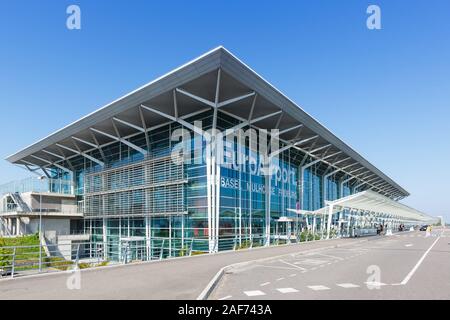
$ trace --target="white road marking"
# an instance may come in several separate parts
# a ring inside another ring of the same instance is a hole
[[[290,266],[294,267],[301,270],[307,270],[304,268],[291,263],[285,261],[280,259],[279,262],[283,263]]]
[[[305,259],[300,261],[299,261],[296,263],[302,264],[315,265],[319,265],[328,262],[327,260],[313,259]]]
[[[313,289],[311,290],[318,291],[329,290],[331,288],[321,285],[315,285],[313,286],[308,286],[308,288]]]
[[[361,286],[355,284],[349,283],[340,283],[342,284],[337,284],[337,286],[339,286],[343,288],[356,288]]]
[[[280,281],[286,279],[283,277],[276,279],[276,281]]]
[[[270,268],[279,269],[288,270],[292,270],[295,268],[285,267],[277,266],[261,265],[257,265],[260,267]],[[296,269],[298,269],[297,267]]]
[[[290,277],[294,277],[298,274],[292,274],[290,275],[288,276]]]
[[[428,254],[437,242],[439,241],[440,237],[438,237],[433,243],[419,260],[412,270],[410,272],[404,279],[401,283],[402,285],[406,285],[411,278],[417,270]]]
[[[267,282],[260,284],[260,286],[265,286],[270,284],[270,282]]]
[[[372,286],[377,287],[382,286],[386,286],[387,284],[381,282],[377,282],[376,281],[372,282],[363,282],[368,286]]]
[[[284,294],[287,293],[293,293],[300,292],[296,289],[292,288],[278,288],[275,290],[277,290],[282,293]]]
[[[261,296],[266,295],[265,293],[259,290],[256,290],[252,291],[244,291],[244,295],[245,294],[250,297],[255,296]]]
[[[336,256],[327,254],[319,253],[316,254],[318,255],[331,258],[339,260],[343,260],[343,258],[341,257]]]
[[[413,246],[413,244],[406,244],[405,247],[409,247]]]
[[[232,297],[233,296],[230,295],[226,296],[222,298],[218,299],[221,300],[226,300]]]

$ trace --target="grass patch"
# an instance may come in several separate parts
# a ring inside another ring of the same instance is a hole
[[[29,268],[38,268],[39,254],[39,235],[37,234],[25,236],[12,238],[0,238],[0,267],[10,267],[12,264],[14,249],[9,247],[16,247],[25,246],[28,248],[17,248],[16,250],[15,263],[20,270],[21,265],[29,265],[28,269]],[[43,252],[44,257],[46,252]]]

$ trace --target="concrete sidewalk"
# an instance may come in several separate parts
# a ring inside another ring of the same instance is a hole
[[[353,244],[365,240],[357,239],[332,239],[334,240],[317,241],[273,247],[257,248],[249,250],[232,251],[211,255],[206,255],[153,262],[81,270],[81,290],[68,290],[66,283],[71,274],[63,273],[45,275],[7,280],[0,280],[0,299],[138,299],[196,299],[220,269],[227,265],[276,256],[313,250]],[[375,238],[366,238],[366,240]]]

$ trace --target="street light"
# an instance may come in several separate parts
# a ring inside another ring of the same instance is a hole
[[[39,208],[39,272],[42,272],[42,192],[40,189],[39,194],[39,200],[40,198],[39,205],[40,203]],[[44,176],[40,176],[39,175],[38,180],[42,181],[43,180],[47,178]]]

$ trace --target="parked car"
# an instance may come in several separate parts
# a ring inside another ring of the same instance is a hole
[[[419,230],[422,231],[426,231],[428,227],[428,225],[424,225],[422,226],[421,226]]]

